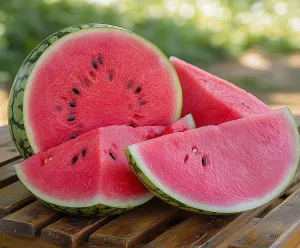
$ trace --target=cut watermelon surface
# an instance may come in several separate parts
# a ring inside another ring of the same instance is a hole
[[[22,183],[37,197],[46,203],[51,207],[64,212],[75,214],[94,215],[117,214],[148,201],[153,196],[143,185],[131,170],[126,159],[124,149],[130,145],[148,139],[154,138],[163,134],[166,129],[170,130],[174,124],[177,131],[184,131],[195,127],[192,116],[189,115],[168,127],[159,126],[149,127],[139,127],[135,128],[127,126],[113,126],[96,129],[80,136],[77,139],[68,141],[45,152],[41,152],[33,156],[21,163],[14,166],[18,176]]]
[[[37,152],[45,151],[66,141],[77,137],[95,128],[113,125],[150,126],[171,124],[180,118],[182,99],[181,87],[176,72],[167,58],[155,45],[130,31],[107,25],[89,24],[69,27],[50,36],[31,52],[22,65],[16,77],[10,94],[9,117],[10,131],[18,149],[24,158],[28,157]]]
[[[182,86],[183,100],[182,114],[183,116],[191,112],[196,122],[197,127],[209,125],[217,125],[227,121],[239,119],[246,116],[254,114],[258,114],[269,111],[271,109],[251,94],[226,81],[211,74],[175,57],[171,57],[170,59],[176,70]]]
[[[279,195],[287,186],[293,177],[299,163],[299,136],[296,124],[289,108],[271,111],[258,115],[254,115],[241,119],[224,123],[218,126],[209,126],[200,128],[182,133],[168,135],[129,146],[126,150],[127,156],[132,168],[136,174],[152,192],[162,199],[174,205],[190,211],[216,213],[231,213],[245,211],[262,205]]]

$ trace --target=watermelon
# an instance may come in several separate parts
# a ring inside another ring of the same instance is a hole
[[[207,126],[181,133],[168,135],[129,146],[126,151],[131,167],[148,188],[156,195],[167,202],[183,209],[203,213],[213,213],[224,214],[245,211],[258,207],[279,195],[287,186],[293,177],[297,168],[299,160],[299,136],[296,124],[289,108],[270,111],[259,115],[254,115],[224,123],[218,126]]]
[[[154,138],[163,134],[166,128],[169,132],[173,125],[169,127],[158,126],[148,127],[139,127],[135,128],[123,125],[124,126],[112,126],[100,128],[91,131],[80,136],[76,139],[70,140],[57,147],[52,148],[45,152],[41,152],[14,166],[17,174],[20,180],[35,196],[43,201],[49,206],[55,209],[72,214],[87,215],[95,215],[118,214],[143,203],[151,199],[153,195],[147,190],[130,169],[124,151],[127,146],[144,140]],[[178,131],[184,131],[195,127],[192,116],[189,115],[174,124],[174,130]]]
[[[22,65],[14,81],[10,95],[8,115],[11,135],[21,155],[26,158],[38,152],[48,150],[95,128],[113,125],[150,126],[159,125],[164,126],[172,123],[180,118],[182,102],[182,96],[181,87],[176,72],[166,56],[153,44],[134,33],[124,29],[108,25],[94,24],[72,26],[55,33],[47,38],[31,52]]]
[[[182,114],[183,116],[191,112],[196,122],[197,127],[209,125],[217,125],[227,121],[239,119],[248,115],[264,113],[271,109],[251,94],[230,83],[207,72],[175,57],[171,57],[170,59],[178,74],[182,87],[183,101]]]

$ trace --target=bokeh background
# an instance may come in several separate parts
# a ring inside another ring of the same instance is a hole
[[[8,92],[19,67],[30,51],[46,37],[56,31],[70,25],[93,22],[113,24],[135,31],[158,45],[168,56],[174,55],[203,68],[234,83],[243,88],[253,93],[272,107],[279,107],[288,105],[296,116],[300,116],[300,0],[263,0],[259,1],[245,0],[195,0],[191,1],[171,0],[37,0],[2,0],[0,6],[0,126],[7,123],[6,113]]]

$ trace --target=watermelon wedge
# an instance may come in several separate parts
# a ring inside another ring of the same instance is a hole
[[[157,125],[165,126],[174,122],[180,118],[182,102],[182,96],[181,87],[176,72],[166,56],[153,44],[134,33],[124,29],[108,25],[94,24],[86,24],[69,27],[53,34],[47,38],[32,51],[22,65],[16,77],[11,90],[9,108],[9,122],[11,135],[21,155],[25,158],[41,151],[45,151],[66,141],[77,137],[95,128],[113,125],[152,126]]]
[[[171,57],[170,60],[175,68],[179,77],[182,86],[183,100],[182,114],[183,116],[191,112],[196,122],[197,127],[209,125],[217,125],[227,121],[239,119],[246,116],[254,114],[258,114],[269,111],[271,109],[251,94],[225,80],[217,77],[205,71],[175,57]]]
[[[87,215],[95,215],[118,214],[138,205],[142,204],[152,198],[153,195],[147,190],[130,169],[124,151],[127,146],[144,140],[154,138],[163,134],[166,129],[170,130],[173,125],[169,127],[157,126],[149,127],[135,127],[125,126],[113,126],[96,129],[80,136],[77,139],[68,141],[45,152],[41,152],[33,156],[21,163],[14,166],[18,177],[28,190],[51,207],[58,210],[72,214]],[[174,124],[177,131],[184,131],[195,127],[192,116],[189,115]]]
[[[299,136],[296,124],[289,109],[285,108],[268,112],[258,115],[254,115],[241,119],[224,123],[218,126],[209,126],[174,134],[164,136],[151,140],[132,145],[125,150],[131,166],[135,173],[154,194],[172,205],[188,210],[203,213],[215,213],[222,214],[239,212],[249,210],[260,206],[278,196],[287,186],[293,177],[297,168],[299,160]]]

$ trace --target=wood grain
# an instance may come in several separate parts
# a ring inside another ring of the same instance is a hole
[[[2,126],[4,127],[0,127],[0,146],[8,144],[13,142],[10,135],[8,126]]]
[[[231,246],[237,248],[252,248],[256,247],[263,248],[269,248],[279,237],[292,228],[300,221],[300,187],[296,192],[291,195],[288,199],[278,206],[273,210],[266,216],[254,227],[250,230],[244,235],[235,241]]]
[[[98,230],[90,236],[89,241],[90,246],[110,248],[110,247],[117,248],[128,248],[132,247],[140,242],[144,239],[154,231],[161,225],[171,220],[179,210],[156,199],[142,206],[124,214],[109,223]]]
[[[293,226],[279,238],[276,240],[270,248],[299,248],[300,246],[300,221]]]
[[[22,159],[20,159],[14,162],[9,163],[1,167],[0,168],[0,189],[7,186],[12,183],[17,181],[18,180],[14,169],[13,166],[14,164],[22,161]]]
[[[19,237],[3,233],[0,233],[0,244],[7,248],[58,248],[60,247],[46,242],[42,240],[40,236],[34,237],[35,238]],[[84,242],[77,246],[75,247],[77,248],[87,248],[89,247],[87,242]]]
[[[23,185],[20,181],[16,181],[18,182],[13,183],[8,186],[4,188],[0,189],[0,217],[2,217],[16,211],[17,210],[26,205],[34,200],[34,198],[31,194]]]
[[[42,229],[41,233],[42,239],[50,243],[63,247],[72,247],[88,239],[89,235],[105,224],[112,220],[112,217],[93,218],[83,217],[76,217],[68,216],[70,217],[65,217],[50,225]]]
[[[6,145],[0,146],[0,166],[2,166],[8,163],[16,160],[21,158],[21,156],[14,145],[14,144],[11,143]]]
[[[0,232],[8,233],[9,234],[27,237],[33,237],[37,233],[43,228],[51,223],[55,221],[59,218],[61,214],[47,207],[41,203],[36,201],[21,209],[16,212],[5,217],[0,220]]]

